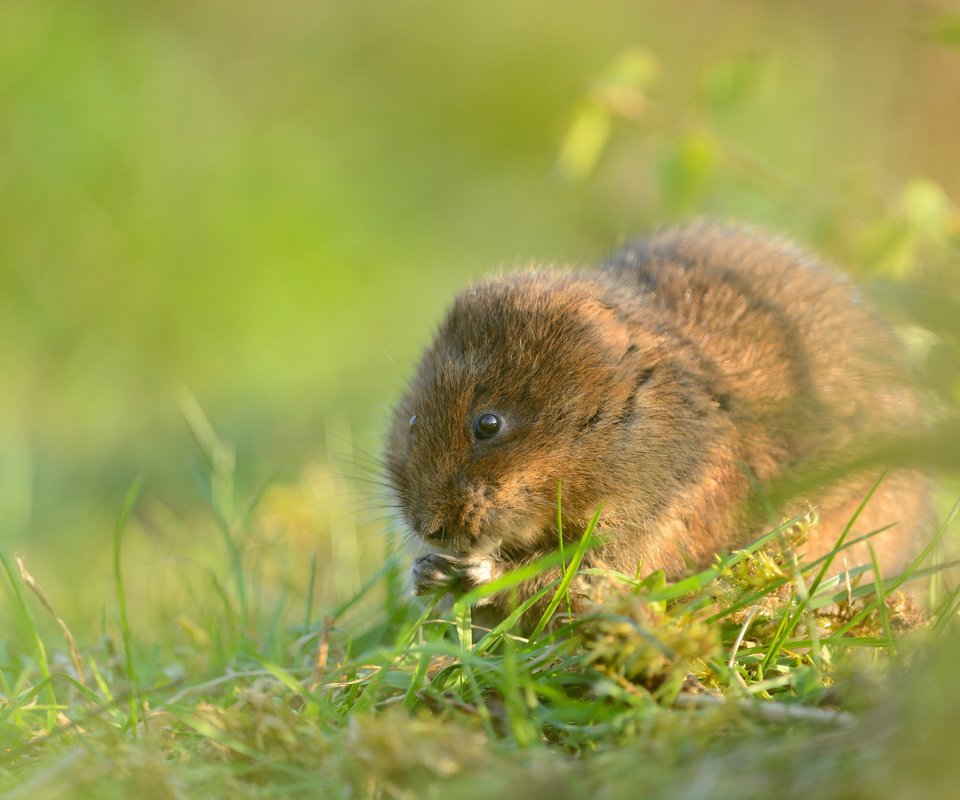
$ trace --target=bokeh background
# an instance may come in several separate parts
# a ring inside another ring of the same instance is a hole
[[[209,584],[229,594],[222,520],[249,568],[264,573],[257,609],[280,616],[309,590],[312,569],[318,601],[331,604],[351,591],[381,563],[389,546],[388,500],[377,487],[376,461],[388,411],[447,302],[469,278],[523,262],[593,264],[631,236],[667,222],[705,214],[748,221],[802,240],[874,287],[931,371],[944,406],[956,401],[959,321],[954,316],[960,245],[960,13],[949,2],[808,2],[619,0],[587,4],[560,0],[475,4],[329,0],[260,2],[1,0],[0,13],[0,548],[20,554],[75,631],[94,636],[112,616],[111,539],[124,494],[139,475],[144,487],[124,543],[131,618],[139,636],[160,641],[190,635],[192,619],[217,612]],[[929,286],[946,306],[932,323],[910,286]]]

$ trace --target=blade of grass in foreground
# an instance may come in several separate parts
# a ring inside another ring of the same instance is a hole
[[[200,474],[201,484],[207,492],[214,519],[221,534],[227,554],[234,586],[240,608],[241,633],[246,636],[249,632],[250,615],[242,553],[234,536],[233,525],[236,519],[234,494],[235,454],[232,448],[219,439],[210,421],[196,397],[187,387],[183,385],[180,392],[179,405],[186,424],[210,466],[209,482]]]
[[[521,683],[521,671],[522,661],[518,658],[516,649],[508,639],[503,657],[500,686],[509,730],[518,746],[523,749],[537,743],[538,735],[530,711],[525,703]],[[561,596],[559,592],[555,597],[558,603]]]
[[[455,609],[455,614],[457,633],[460,646],[463,650],[468,651],[472,649],[472,621],[471,606],[467,604],[459,604]]]
[[[922,551],[900,575],[892,579],[885,588],[888,595],[894,592],[902,585],[912,578],[919,577],[931,569],[921,570],[920,566],[930,555],[950,527],[960,511],[960,499],[958,499],[935,535]],[[836,639],[857,625],[869,614],[877,608],[880,599],[875,598],[871,602],[867,603],[858,613],[832,634],[831,639]]]
[[[15,557],[21,578],[25,585],[32,590],[37,599],[41,604],[52,616],[63,634],[74,669],[81,683],[85,683],[86,679],[81,659],[75,639],[66,622],[56,611],[46,594],[35,578],[27,569],[22,556]]]
[[[591,541],[603,508],[602,503],[597,509],[585,530],[571,559],[569,564],[565,566],[563,576],[554,595],[529,638],[529,645],[533,643],[542,632],[555,612],[559,604],[567,592],[579,568],[581,562]]]
[[[477,587],[458,598],[457,602],[473,605],[483,599],[518,586],[555,566],[562,564],[559,552],[555,551],[531,563],[509,571],[495,580]]]
[[[524,613],[532,607],[555,587],[559,581],[554,581],[535,593],[516,608],[506,618],[487,633],[477,644],[474,650],[476,654],[480,655],[493,648],[495,644],[512,630]]]
[[[934,617],[937,621],[934,628],[934,633],[938,635],[944,630],[960,609],[960,584],[955,588],[934,614]]]
[[[52,732],[56,726],[56,707],[57,701],[53,687],[50,669],[44,644],[32,614],[30,611],[18,580],[11,564],[3,550],[0,550],[0,558],[14,592],[19,612],[34,642],[37,654],[37,664],[42,679],[45,684],[48,704],[47,711],[47,732]]]
[[[786,521],[769,532],[760,537],[744,548],[735,551],[728,556],[720,563],[674,583],[667,584],[661,589],[654,590],[650,595],[650,600],[669,602],[702,589],[721,574],[723,570],[735,566],[750,555],[762,549],[777,536],[804,519],[805,514],[801,514]]]
[[[889,610],[887,604],[887,596],[880,566],[875,550],[872,545],[868,545],[875,580],[876,596],[879,602],[879,608],[884,632],[888,647],[894,646],[894,640],[889,617]]]
[[[309,568],[309,577],[303,627],[304,631],[309,631],[311,627],[313,607],[315,595],[315,589],[317,570],[317,552],[315,549],[311,556]]]
[[[561,564],[565,565],[566,563],[564,552],[564,543],[562,519],[562,481],[558,481],[557,494],[557,521],[558,547],[561,560]],[[572,607],[568,591],[565,596],[568,615],[572,615]]]
[[[728,616],[744,608],[752,605],[765,596],[785,585],[790,581],[790,577],[784,577],[771,582],[758,591],[749,594],[741,598],[732,604],[721,609],[708,618],[707,622],[713,622]],[[867,541],[892,527],[888,525],[846,542],[829,553],[803,566],[803,571],[809,571],[816,568],[832,555],[862,542]],[[852,576],[867,570],[869,567],[858,567],[845,570]]]
[[[833,561],[842,547],[854,525],[886,476],[886,470],[884,470],[857,508],[845,526],[834,547],[826,557],[810,588],[809,595],[813,596],[826,576]]]
[[[844,600],[858,599],[878,594],[875,582],[871,582],[827,592],[821,586],[821,593],[811,600],[809,608],[813,610],[819,609]],[[910,577],[915,580],[941,573],[954,567],[960,565],[960,561],[950,561],[917,570]],[[873,568],[866,565],[848,570],[852,579],[869,571]],[[824,586],[840,585],[839,575],[827,582]],[[891,592],[885,581],[885,593],[888,597]],[[891,576],[890,580],[899,581],[899,576]]]
[[[789,605],[785,607],[783,619],[773,640],[760,666],[761,672],[765,672],[778,656],[784,644],[792,635],[800,621],[806,616],[811,599],[819,588],[836,556],[844,547],[847,537],[886,475],[885,470],[874,483],[849,519],[831,551],[825,555],[823,563],[808,590],[804,585],[802,573],[797,571],[793,580],[801,599],[795,611],[791,614]],[[821,654],[815,625],[811,625],[810,632],[811,640],[817,643],[813,649],[814,657],[819,666]]]
[[[134,663],[125,594],[123,584],[121,562],[122,542],[128,519],[142,488],[142,479],[138,478],[131,486],[127,493],[116,527],[113,540],[113,558],[115,589],[117,598],[121,635],[124,647],[124,660],[126,676],[131,688],[129,701],[131,732],[136,736],[139,698],[138,681]]]

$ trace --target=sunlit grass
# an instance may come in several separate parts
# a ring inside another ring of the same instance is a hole
[[[791,518],[754,543],[677,582],[587,570],[574,582],[600,513],[574,548],[449,604],[419,603],[403,592],[402,561],[392,556],[358,592],[336,607],[314,609],[313,589],[265,608],[253,603],[241,625],[243,602],[274,595],[268,570],[253,569],[252,555],[236,539],[207,588],[207,602],[224,604],[225,616],[190,622],[189,635],[172,646],[151,644],[148,621],[126,619],[123,533],[138,492],[135,485],[118,516],[115,554],[117,595],[103,639],[80,646],[81,672],[56,641],[45,641],[34,621],[30,595],[43,589],[17,573],[5,555],[6,581],[31,641],[14,659],[8,649],[0,667],[4,700],[0,706],[0,788],[42,796],[121,796],[149,785],[208,797],[316,796],[422,796],[422,792],[451,792],[453,796],[497,796],[507,778],[538,781],[545,764],[565,775],[578,763],[576,786],[598,785],[629,768],[664,791],[681,790],[694,772],[735,764],[747,782],[768,786],[764,773],[778,749],[819,752],[843,730],[842,758],[817,770],[816,786],[851,785],[884,747],[870,728],[876,709],[891,706],[894,686],[919,680],[903,667],[951,630],[959,588],[940,598],[939,611],[929,615],[897,591],[909,580],[945,568],[926,565],[958,509],[903,574],[868,583],[864,565],[831,578],[828,570],[838,554],[876,532],[847,541],[855,517],[831,553],[807,563],[795,555],[816,515]],[[471,629],[470,603],[562,563],[561,575],[494,630]],[[520,614],[539,601],[540,613],[529,636],[519,626]],[[238,492],[212,461],[208,474],[232,497]],[[226,525],[225,536],[242,538],[242,528]],[[212,492],[210,515],[221,514]],[[237,622],[218,631],[224,617]]]

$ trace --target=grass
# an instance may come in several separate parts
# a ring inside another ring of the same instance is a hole
[[[154,797],[334,797],[509,796],[522,784],[536,796],[630,795],[639,784],[650,793],[689,797],[742,796],[846,796],[932,778],[913,770],[890,776],[901,755],[898,736],[930,724],[922,689],[929,685],[920,654],[956,647],[952,630],[960,589],[945,591],[937,613],[927,614],[898,592],[906,582],[950,566],[925,564],[960,508],[956,506],[933,541],[902,575],[867,583],[865,567],[827,578],[834,557],[864,537],[849,539],[852,521],[832,552],[807,564],[794,550],[817,521],[810,515],[790,519],[753,544],[678,582],[580,570],[600,512],[574,548],[449,604],[416,602],[401,591],[403,562],[393,555],[355,594],[335,608],[315,610],[313,577],[300,601],[287,595],[270,608],[256,601],[272,595],[244,548],[244,513],[228,519],[211,491],[211,511],[228,542],[221,572],[208,583],[209,600],[224,608],[174,646],[155,645],[128,620],[121,545],[141,487],[131,487],[119,515],[114,542],[116,604],[100,640],[79,648],[31,575],[1,554],[19,621],[30,634],[22,650],[0,655],[0,791],[7,797],[127,797],[135,792]],[[492,631],[471,630],[470,604],[484,593],[508,588],[560,562],[562,575],[541,593],[550,599],[529,637],[517,627],[519,615],[538,595]],[[59,641],[45,641],[31,611],[31,593],[58,621],[72,657],[61,655]],[[209,471],[222,496],[235,494],[214,460]],[[960,694],[950,688],[938,698],[938,706],[960,705]],[[571,591],[578,573],[586,577],[590,591]]]

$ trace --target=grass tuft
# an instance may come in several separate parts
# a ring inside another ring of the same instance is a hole
[[[873,562],[833,576],[828,569],[838,554],[871,536],[849,539],[849,525],[829,555],[807,562],[796,551],[816,519],[810,512],[788,520],[749,546],[719,558],[709,568],[672,582],[658,572],[642,577],[582,568],[585,555],[598,534],[599,509],[572,551],[557,552],[447,604],[438,598],[423,602],[396,591],[399,565],[393,556],[348,599],[329,609],[316,608],[316,552],[300,598],[267,581],[268,565],[237,573],[229,559],[212,569],[203,603],[212,611],[181,620],[182,636],[173,647],[151,647],[131,631],[121,556],[141,483],[128,491],[116,524],[113,552],[119,653],[108,636],[51,658],[21,586],[34,584],[1,553],[22,623],[33,641],[32,660],[4,655],[0,676],[5,699],[0,707],[0,792],[17,786],[42,795],[69,784],[64,796],[128,796],[149,782],[173,796],[417,796],[441,791],[452,796],[497,796],[520,784],[543,789],[544,772],[563,777],[565,793],[583,794],[619,774],[636,773],[653,792],[682,792],[689,768],[700,775],[734,771],[763,783],[776,747],[829,755],[832,731],[845,732],[843,761],[818,771],[812,782],[821,787],[864,779],[884,744],[869,737],[869,708],[889,706],[920,641],[950,640],[960,589],[948,592],[931,615],[899,592],[905,582],[948,570],[949,562],[926,566],[920,557],[899,576],[881,580]],[[474,627],[470,604],[495,592],[508,592],[546,570],[560,575],[489,631]],[[247,625],[230,623],[235,607],[223,587],[240,575],[246,580],[245,595],[254,599]],[[543,608],[529,637],[520,628],[522,615]],[[91,678],[74,679],[80,661]],[[743,797],[765,795],[744,786]]]

